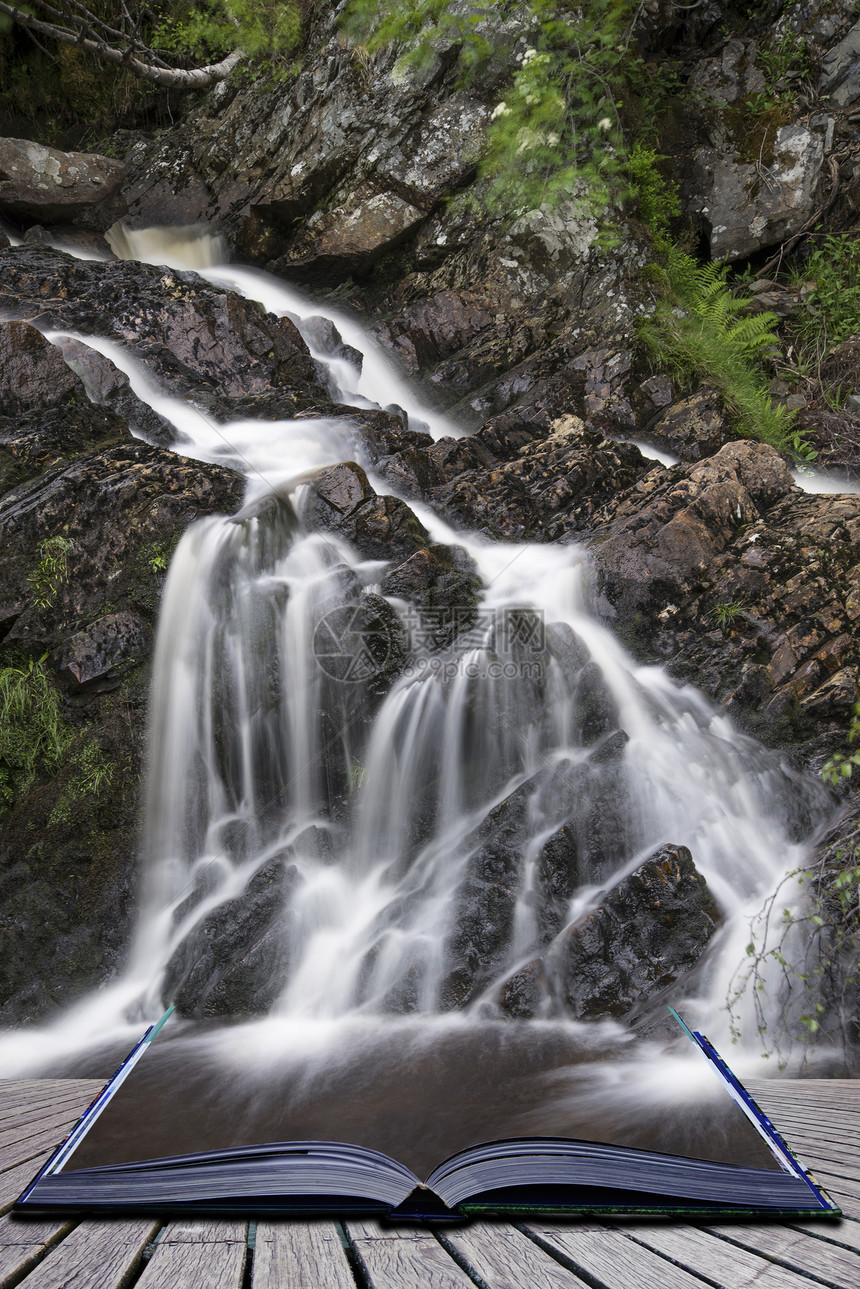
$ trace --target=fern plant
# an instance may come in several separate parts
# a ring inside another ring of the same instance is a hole
[[[750,297],[733,291],[727,282],[729,267],[721,264],[699,264],[676,247],[662,243],[663,263],[654,269],[659,295],[653,316],[640,324],[640,336],[657,361],[684,379],[694,378],[717,387],[736,432],[742,437],[756,439],[805,458],[807,446],[790,433],[795,412],[772,401],[766,389],[763,363],[780,345],[774,327],[778,320],[774,313],[749,313]]]

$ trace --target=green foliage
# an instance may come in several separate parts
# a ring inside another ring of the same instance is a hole
[[[672,244],[661,243],[662,261],[654,270],[659,296],[653,316],[640,324],[640,336],[659,364],[683,377],[704,381],[716,387],[740,437],[758,439],[782,450],[790,449],[793,411],[773,403],[765,387],[763,364],[779,343],[773,329],[778,320],[773,313],[749,313],[750,297],[732,290],[728,284],[728,266],[716,264],[701,265]],[[797,455],[807,456],[806,446],[798,439]]]
[[[659,154],[652,148],[637,140],[632,145],[627,162],[627,175],[631,195],[637,202],[639,219],[646,225],[655,241],[664,241],[670,220],[680,213],[680,201],[676,184],[665,181],[658,168],[658,163],[669,159]]]
[[[410,69],[420,73],[432,66],[440,49],[452,45],[459,46],[460,66],[466,75],[491,55],[493,47],[487,38],[488,24],[494,13],[505,13],[511,10],[510,3],[493,4],[493,0],[470,0],[460,4],[445,0],[406,0],[399,4],[392,0],[351,0],[343,19],[344,32],[361,48],[370,54],[392,45],[403,47],[398,62],[403,70]]]
[[[725,632],[734,621],[744,613],[745,605],[741,602],[725,602],[714,605],[708,613],[708,617]]]
[[[36,606],[41,609],[49,608],[55,601],[60,588],[68,582],[68,568],[67,557],[72,548],[73,542],[61,536],[55,536],[42,541],[37,548],[39,559],[37,567],[29,576],[28,580]]]
[[[860,766],[860,750],[850,753],[841,754],[837,753],[831,756],[824,765],[821,772],[823,780],[835,788],[844,779],[850,778],[853,773],[854,768]],[[860,742],[860,702],[854,705],[848,733],[848,744],[852,745]]]
[[[572,201],[586,213],[598,214],[628,194],[626,147],[617,106],[641,65],[632,43],[633,0],[588,0],[576,9],[558,0],[529,0],[526,6],[507,0],[493,4],[488,0],[466,0],[458,5],[445,0],[354,0],[347,13],[346,31],[372,52],[391,43],[403,45],[399,66],[426,69],[443,47],[457,46],[464,83],[492,57],[506,60],[514,67],[512,78],[495,107],[478,173],[486,183],[483,199],[488,208],[509,212]],[[487,18],[495,14],[492,29]]]
[[[792,321],[792,334],[800,365],[808,367],[817,364],[831,348],[860,331],[860,242],[854,234],[833,234],[821,239],[802,265],[792,273],[793,280],[798,284],[808,281],[815,282],[815,291],[806,300],[803,313]]]
[[[746,959],[737,970],[730,986],[727,1005],[734,1042],[742,1037],[741,1004],[746,995],[752,998],[757,1031],[764,1043],[765,1055],[776,1055],[783,1067],[796,1041],[808,1045],[827,1027],[827,1041],[850,1044],[856,1041],[853,1023],[846,1030],[845,1018],[854,1016],[860,961],[860,853],[856,845],[844,847],[833,856],[829,867],[790,871],[750,922],[751,938],[746,947]],[[780,907],[789,892],[795,897],[792,905]]]
[[[54,825],[69,822],[76,802],[84,798],[96,796],[112,782],[115,766],[92,738],[84,737],[75,750],[75,771],[63,786],[63,790],[49,818],[49,824]]]
[[[140,559],[147,569],[153,574],[160,574],[166,572],[169,566],[170,560],[177,543],[177,539],[173,538],[159,543],[154,543],[144,549],[141,553]]]
[[[290,73],[289,57],[300,45],[302,33],[301,9],[295,0],[272,4],[264,0],[207,0],[202,4],[179,3],[164,11],[154,31],[153,43],[162,50],[200,63],[221,57],[240,47],[248,57],[250,67],[279,77]]]
[[[808,43],[802,36],[787,28],[783,33],[758,51],[756,61],[765,77],[767,92],[771,95],[785,95],[788,91],[788,79],[800,81],[807,77],[810,72]]]
[[[0,669],[0,811],[9,807],[18,795],[28,790],[40,769],[53,772],[59,768],[73,740],[73,734],[61,717],[58,692],[47,673],[43,659]]]

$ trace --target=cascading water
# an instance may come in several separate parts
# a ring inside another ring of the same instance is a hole
[[[452,531],[424,507],[412,506],[436,543],[463,548],[482,585],[478,601],[461,606],[468,628],[446,651],[427,647],[435,624],[378,588],[385,567],[303,524],[304,479],[353,453],[349,418],[214,425],[194,408],[157,390],[129,353],[103,340],[48,332],[53,343],[90,343],[128,373],[135,393],[176,426],[179,452],[243,468],[249,481],[242,512],[193,524],[173,557],[162,604],[151,703],[141,905],[136,939],[124,977],[43,1030],[5,1037],[0,1050],[5,1073],[29,1070],[127,1031],[173,998],[191,1015],[263,1014],[264,1018],[210,1039],[230,1061],[321,1051],[327,1059],[392,1027],[416,1044],[442,1030],[517,1029],[500,1018],[500,988],[569,924],[663,844],[687,845],[724,913],[722,928],[686,1002],[718,1038],[727,983],[748,939],[748,918],[786,871],[803,860],[803,840],[827,810],[826,793],[732,727],[696,690],[672,683],[659,668],[637,667],[589,608],[587,553],[573,546],[502,545]],[[313,341],[320,310],[268,275],[226,265],[218,241],[198,233],[165,242],[149,234],[116,233],[112,245],[122,255],[185,267],[296,319],[317,358],[328,363],[333,396],[356,406],[398,404],[437,435],[452,431],[444,419],[419,405],[348,317],[327,314],[363,363],[349,355],[329,361]],[[602,1052],[626,1044],[626,1033],[610,1022],[582,1027],[566,1019],[563,996],[551,980],[534,1009],[536,1031],[588,1032]],[[568,887],[546,869],[547,846],[565,833]]]

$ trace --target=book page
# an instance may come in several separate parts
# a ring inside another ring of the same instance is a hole
[[[780,1169],[771,1153],[698,1051],[668,1056],[658,1045],[618,1039],[616,1027],[526,1023],[394,1020],[325,1025],[318,1022],[275,1027],[267,1020],[207,1032],[167,1025],[66,1163],[67,1170],[280,1141],[327,1140],[366,1146],[391,1156],[423,1178],[451,1154],[484,1141],[523,1136],[560,1136],[762,1168]]]

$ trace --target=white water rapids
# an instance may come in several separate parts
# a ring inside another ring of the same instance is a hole
[[[45,333],[60,348],[70,338],[92,346],[128,375],[135,393],[177,428],[177,452],[245,471],[249,491],[239,516],[206,518],[186,532],[172,560],[161,608],[151,701],[140,914],[127,966],[121,976],[47,1024],[0,1036],[0,1075],[32,1074],[107,1043],[122,1047],[168,1002],[183,944],[276,860],[289,866],[279,929],[265,942],[275,980],[265,1017],[216,1031],[205,1040],[238,1065],[317,1054],[320,1062],[385,1030],[413,1043],[462,1028],[504,1030],[496,1005],[497,985],[534,954],[538,917],[536,862],[540,848],[568,819],[573,783],[579,848],[585,853],[610,785],[618,851],[611,872],[598,865],[571,896],[564,921],[573,920],[664,843],[688,845],[725,918],[693,993],[669,1000],[726,1045],[725,995],[749,937],[749,920],[786,872],[803,863],[806,837],[828,809],[824,791],[737,730],[695,688],[676,685],[660,668],[638,666],[590,608],[588,553],[572,545],[504,545],[452,530],[423,506],[412,507],[436,542],[464,546],[483,581],[480,613],[467,648],[434,667],[421,649],[375,710],[362,683],[344,684],[320,665],[320,623],[349,595],[377,590],[384,569],[336,539],[305,531],[268,498],[289,492],[301,515],[302,481],[355,452],[349,417],[217,425],[191,405],[159,388],[130,351],[98,337]],[[115,232],[112,246],[121,256],[193,271],[296,321],[328,373],[335,401],[359,407],[398,405],[435,437],[459,432],[414,396],[352,317],[320,307],[268,274],[224,263],[220,241],[205,233]],[[491,809],[525,784],[529,838],[520,858],[511,935],[463,1013],[446,1012],[450,972],[444,949],[464,896],[477,829]],[[613,772],[596,772],[582,731],[585,672],[627,740]],[[628,1036],[612,1021],[580,1026],[549,1009],[530,1025],[582,1032],[585,1041],[625,1047]],[[310,318],[328,317],[364,361],[328,357],[314,345]],[[547,650],[539,678],[505,634],[516,621],[538,630]],[[407,986],[409,1017],[396,1016]]]

